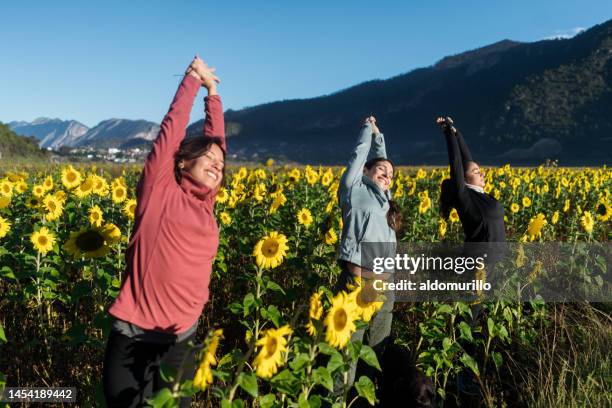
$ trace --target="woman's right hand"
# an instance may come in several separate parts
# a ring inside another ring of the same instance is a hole
[[[372,128],[374,134],[380,134],[380,131],[376,124],[376,120],[374,116],[370,116],[365,119],[365,125],[370,124],[370,125]]]
[[[202,86],[206,87],[210,91],[216,89],[216,84],[220,82],[220,80],[214,73],[216,69],[209,67],[197,54],[187,69],[186,73],[199,78],[202,83]]]
[[[444,130],[448,129],[452,130],[453,134],[456,134],[456,129],[453,125],[454,122],[453,122],[452,118],[448,117],[439,117],[436,119],[436,123]]]

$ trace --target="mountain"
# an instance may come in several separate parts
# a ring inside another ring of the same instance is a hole
[[[100,148],[117,147],[121,148],[130,147],[138,145],[149,145],[151,141],[155,139],[160,129],[159,125],[153,122],[142,120],[110,119],[101,122],[90,130],[84,135],[78,139],[74,146],[79,147],[86,146]]]
[[[77,121],[43,118],[39,118],[31,122],[18,121],[8,122],[9,126],[15,133],[26,136],[35,136],[39,141],[39,145],[45,148],[49,147],[56,150],[63,146],[76,147],[87,147],[103,148],[116,147],[120,148],[141,147],[147,148],[156,137],[160,128],[156,123],[143,120],[111,119],[103,121],[91,129]]]
[[[33,136],[39,140],[39,145],[44,148],[50,147],[56,149],[64,145],[70,146],[78,140],[83,135],[87,132],[89,128],[78,121],[70,120],[65,120],[45,118],[36,118],[33,122],[15,121],[7,124],[15,133],[26,136]]]
[[[43,159],[47,157],[47,152],[40,149],[38,145],[38,140],[33,137],[28,137],[20,136],[13,132],[7,124],[0,123],[0,160],[15,159],[20,159],[24,158],[28,159],[32,158],[39,159]]]
[[[235,111],[228,110],[225,115],[229,151],[243,158],[279,157],[305,163],[344,164],[348,160],[360,125],[366,116],[373,114],[385,135],[389,157],[399,164],[440,164],[446,162],[446,149],[441,133],[434,123],[437,116],[450,115],[464,134],[477,161],[486,164],[538,164],[549,158],[558,158],[561,164],[609,164],[612,144],[612,19],[568,39],[543,40],[531,43],[520,43],[506,40],[457,55],[444,58],[434,65],[384,80],[373,80],[322,97],[272,102]],[[197,121],[187,129],[190,136],[201,134],[204,121]]]

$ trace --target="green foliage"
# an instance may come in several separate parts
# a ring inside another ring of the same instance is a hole
[[[20,136],[11,131],[8,125],[0,123],[0,152],[2,160],[21,159],[43,159],[48,156],[46,152],[39,148],[37,139],[33,137],[26,137]]]

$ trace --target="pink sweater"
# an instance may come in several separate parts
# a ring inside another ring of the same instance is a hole
[[[119,295],[108,311],[111,315],[146,329],[175,333],[180,333],[193,326],[201,314],[209,296],[208,290],[212,267],[219,243],[219,229],[213,212],[216,192],[199,183],[184,171],[180,186],[176,181],[174,174],[174,155],[184,137],[194,100],[201,85],[196,78],[186,75],[179,87],[170,108],[161,125],[161,130],[147,158],[136,191],[138,204],[136,210],[135,224],[126,254],[126,268]],[[220,96],[214,95],[205,98],[206,117],[203,135],[218,137],[225,152],[225,134],[223,112]]]

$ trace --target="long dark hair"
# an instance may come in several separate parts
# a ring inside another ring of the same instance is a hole
[[[449,218],[451,210],[456,206],[456,199],[457,195],[455,187],[451,181],[451,179],[446,179],[442,181],[440,188],[440,214],[445,220]]]
[[[181,184],[182,176],[181,169],[178,164],[183,160],[191,160],[196,159],[208,152],[213,144],[217,145],[222,149],[224,161],[225,159],[225,152],[222,147],[220,141],[212,137],[194,137],[190,138],[187,138],[182,141],[179,148],[174,157],[174,172],[177,183]],[[225,185],[225,164],[222,171],[222,178],[221,185]]]
[[[387,220],[389,227],[397,233],[401,230],[403,221],[400,207],[395,201],[390,199],[389,202],[389,209],[387,213]],[[367,161],[364,166],[367,170],[371,170],[371,168],[380,162],[389,162],[394,170],[395,166],[392,161],[386,158],[378,157],[379,158],[374,158]]]

